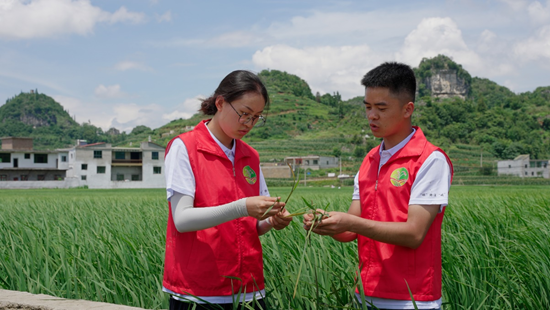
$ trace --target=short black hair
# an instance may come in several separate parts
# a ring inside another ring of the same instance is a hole
[[[413,70],[406,64],[394,62],[386,62],[367,72],[360,83],[366,87],[379,87],[388,88],[391,94],[395,96],[405,95],[413,103],[415,99],[416,87],[416,79]]]
[[[215,103],[217,97],[222,96],[227,102],[231,102],[240,98],[247,93],[257,93],[261,95],[265,102],[265,110],[268,110],[270,101],[268,93],[265,86],[257,75],[249,71],[243,70],[237,70],[228,74],[220,83],[214,93],[209,97],[203,100],[202,101],[199,111],[203,112],[206,115],[215,115],[217,111]]]

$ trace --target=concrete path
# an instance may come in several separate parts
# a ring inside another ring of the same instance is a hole
[[[85,310],[89,309],[98,310],[144,310],[141,308],[132,307],[99,302],[95,302],[83,300],[75,300],[67,299],[41,294],[32,294],[24,292],[5,290],[0,289],[0,310],[22,309],[31,310]]]

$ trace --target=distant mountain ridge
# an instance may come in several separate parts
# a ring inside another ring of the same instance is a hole
[[[510,158],[518,154],[529,153],[534,158],[550,157],[550,86],[538,88],[534,91],[516,94],[507,88],[487,79],[474,77],[448,57],[440,55],[430,59],[423,59],[418,68],[413,68],[417,77],[418,91],[413,123],[420,126],[431,141],[445,148],[452,148],[454,144],[475,145],[499,158]],[[260,150],[266,142],[263,160],[280,159],[284,152],[278,152],[269,141],[310,141],[310,143],[297,143],[293,150],[297,152],[325,155],[339,154],[350,157],[360,157],[379,142],[373,139],[367,122],[361,96],[343,101],[337,91],[331,94],[313,94],[307,82],[295,75],[275,70],[264,70],[258,74],[268,89],[272,103],[267,115],[267,126],[253,129],[245,140]],[[89,123],[77,124],[59,104],[46,95],[31,92],[19,94],[0,107],[0,136],[12,136],[33,137],[37,148],[58,148],[73,145],[76,139],[86,139],[90,143],[102,141],[124,146],[150,139],[157,144],[164,145],[173,137],[195,125],[207,116],[196,114],[188,119],[177,119],[155,130],[143,125],[135,127],[130,134],[120,133],[115,127],[105,131]]]
[[[23,93],[7,100],[5,104],[0,109],[0,123],[19,122],[27,126],[35,127],[50,126],[58,126],[62,128],[66,128],[78,125],[63,108],[60,104],[56,102],[50,97],[44,94],[39,94],[36,90],[32,90],[28,93]]]
[[[123,140],[113,135],[106,134],[99,128],[87,123],[82,124],[78,124],[61,105],[52,98],[35,90],[31,90],[29,93],[23,92],[12,98],[7,99],[5,104],[0,107],[0,137],[12,136],[15,137],[32,137],[34,141],[34,147],[37,149],[47,149],[64,148],[75,144],[76,139],[85,139],[92,143],[101,141],[112,142],[119,142]],[[119,133],[115,128],[109,132]]]

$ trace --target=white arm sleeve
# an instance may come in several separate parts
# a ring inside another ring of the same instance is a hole
[[[352,197],[352,200],[358,200],[360,199],[359,186],[359,172],[355,175],[354,182],[354,189]]]
[[[188,232],[200,230],[212,227],[240,217],[249,216],[246,207],[246,197],[233,202],[218,206],[195,208],[193,206],[194,198],[188,195],[184,195],[175,191],[171,198],[172,215],[176,229],[180,232]]]
[[[262,235],[268,232],[273,226],[271,222],[270,218],[268,218],[257,222],[257,226],[256,226],[258,234],[258,235]],[[265,179],[262,171],[260,167],[259,179],[260,183],[260,196],[266,196],[270,197],[270,196]]]
[[[165,174],[167,194],[168,201],[175,192],[194,197],[196,188],[194,174],[190,164],[187,149],[185,145],[181,139],[175,139],[172,144],[168,153],[165,158]]]
[[[448,194],[451,183],[451,174],[450,167],[445,156],[440,151],[434,151],[426,160],[418,171],[416,178],[412,186],[409,204],[430,205],[441,205],[440,210],[448,204]]]
[[[273,227],[271,220],[271,217],[268,218],[257,222],[257,229],[258,235],[262,235],[266,233],[272,229]]]

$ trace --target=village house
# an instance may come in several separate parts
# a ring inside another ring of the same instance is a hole
[[[38,151],[33,149],[31,138],[10,138],[2,138],[2,150],[0,150],[0,188],[68,188],[84,186],[91,188],[165,188],[164,169],[164,147],[151,142],[142,142],[139,147],[113,147],[108,143],[100,143],[88,144],[80,139],[73,148],[48,151]]]
[[[52,151],[34,150],[33,145],[32,138],[22,138],[6,137],[2,139],[2,147],[0,151],[0,182],[7,182],[28,181],[27,186],[33,186],[36,182],[47,181],[59,181],[64,179],[68,165],[68,152],[64,151]]]
[[[550,168],[548,165],[550,160],[531,160],[528,154],[518,156],[512,160],[508,160],[498,161],[497,166],[499,176],[504,175],[511,175],[521,177],[533,177],[550,178]]]
[[[294,167],[298,166],[305,170],[305,168],[315,170],[338,167],[339,163],[339,159],[336,157],[330,157],[311,155],[306,156],[294,157],[285,157],[284,162]]]
[[[316,170],[330,168],[334,168],[339,166],[339,162],[337,157],[329,157],[313,155],[306,156],[290,157],[285,157],[282,163],[261,163],[262,172],[265,178],[292,178],[292,168],[296,174],[298,169],[307,169]]]

